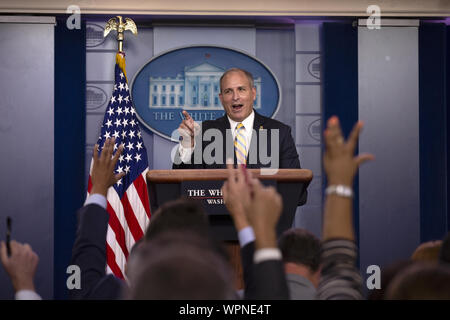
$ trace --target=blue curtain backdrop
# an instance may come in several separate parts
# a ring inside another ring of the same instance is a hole
[[[446,85],[446,110],[450,110],[450,26],[447,26],[446,29]],[[450,207],[448,204],[448,199],[450,199],[450,177],[447,171],[447,190],[446,195],[447,209],[446,207],[447,215],[447,231],[450,231]],[[446,130],[446,145],[450,140],[450,130],[448,124]],[[450,123],[450,112],[447,111],[446,115],[446,119],[447,123]],[[447,163],[446,161],[447,168],[450,168],[450,157],[447,156]]]
[[[357,27],[352,26],[352,22],[344,23],[329,23],[325,22],[323,26],[322,46],[323,50],[322,67],[323,90],[322,97],[322,133],[326,127],[327,120],[334,115],[339,117],[340,122],[344,136],[347,138],[354,125],[358,120],[358,48]],[[354,182],[354,224],[356,240],[359,244],[359,187],[357,175]],[[324,177],[323,182],[323,189],[327,185]]]
[[[76,212],[83,204],[86,194],[84,177],[85,123],[86,41],[86,32],[85,23],[82,23],[81,29],[67,29],[66,24],[67,16],[57,17],[57,24],[55,28],[55,111],[54,115],[55,127],[55,140],[54,144],[55,160],[55,179],[54,184],[55,188],[54,219],[54,299],[67,299],[66,281],[67,277],[66,270],[69,264],[75,235],[76,223]]]
[[[448,229],[447,199],[447,102],[446,65],[448,61],[446,26],[442,24],[432,23],[421,23],[419,30],[419,116],[420,122],[419,126],[420,134],[420,217],[421,232],[420,236],[421,242],[442,239]]]

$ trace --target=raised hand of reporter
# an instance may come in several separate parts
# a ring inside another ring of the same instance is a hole
[[[91,178],[92,184],[91,194],[97,193],[106,196],[108,188],[112,186],[125,175],[125,171],[118,174],[114,174],[114,169],[118,160],[120,155],[124,148],[121,144],[114,155],[113,154],[115,142],[115,138],[110,139],[106,139],[103,149],[99,156],[98,151],[98,147],[97,143],[94,147],[93,158],[93,166],[91,174]]]
[[[11,256],[8,257],[5,243],[1,241],[0,250],[0,255],[1,261],[12,282],[15,292],[22,290],[28,290],[35,291],[34,282],[34,278],[39,260],[39,256],[34,252],[29,244],[22,244],[14,240],[10,241],[11,251]]]
[[[323,159],[324,167],[327,177],[329,185],[343,185],[351,187],[353,183],[353,180],[359,166],[366,161],[374,159],[374,156],[370,154],[362,154],[354,157],[354,155],[359,135],[363,127],[363,123],[360,121],[356,123],[351,132],[347,141],[344,140],[338,118],[334,116],[328,120],[326,131],[324,133],[326,148]]]
[[[282,198],[273,186],[266,187],[257,179],[250,180],[252,188],[252,197],[250,202],[244,206],[249,221],[254,231],[256,239],[255,244],[255,248],[277,247],[276,240],[276,226],[283,208]]]
[[[249,224],[245,210],[251,200],[251,189],[247,181],[242,169],[235,170],[232,164],[227,164],[228,178],[225,182],[222,188],[223,199],[228,210],[233,219],[237,231],[238,231],[250,225]]]

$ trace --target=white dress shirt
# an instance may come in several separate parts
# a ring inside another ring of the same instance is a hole
[[[282,256],[281,251],[277,248],[264,248],[255,250],[253,260],[255,264],[270,260],[282,260]],[[241,249],[247,244],[255,240],[255,236],[253,230],[253,228],[249,226],[242,229],[238,232],[238,237]]]
[[[42,300],[41,296],[37,293],[35,291],[29,290],[20,290],[16,292],[15,296],[15,300]]]
[[[86,200],[84,204],[84,206],[88,205],[89,204],[96,204],[102,207],[106,210],[107,208],[107,200],[104,195],[98,194],[90,194],[88,198]]]

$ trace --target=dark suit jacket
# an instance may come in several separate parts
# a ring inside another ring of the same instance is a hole
[[[112,275],[106,275],[106,238],[109,216],[107,211],[99,205],[94,204],[90,204],[81,208],[77,213],[78,223],[77,234],[72,253],[71,264],[79,266],[81,271],[81,289],[75,289],[69,290],[69,295],[71,299],[120,299],[124,285],[124,281]]]
[[[252,299],[263,300],[289,300],[290,297],[282,260],[267,260],[260,263],[254,264],[253,259],[255,249],[253,241],[241,248],[241,253],[243,273],[245,289],[244,290],[244,295],[245,299],[254,300]]]
[[[202,122],[202,133],[196,137],[196,149],[191,157],[191,162],[188,164],[181,162],[178,151],[176,152],[175,161],[173,165],[173,169],[221,169],[226,168],[226,158],[233,158],[236,164],[236,157],[234,151],[234,144],[229,121],[226,115],[216,120],[210,120]],[[271,167],[271,162],[267,163],[267,158],[271,158],[272,143],[271,134],[273,129],[278,129],[279,136],[278,141],[279,161],[278,168],[301,168],[298,153],[292,136],[290,127],[279,121],[260,115],[255,110],[255,115],[253,129],[257,132],[253,132],[250,146],[247,157],[247,168],[252,169],[257,169],[267,167]],[[216,154],[216,152],[212,152],[213,157],[219,161],[207,164],[203,158],[203,150],[216,141],[202,139],[205,132],[210,129],[216,129],[221,133],[222,139],[222,149],[217,147],[217,151],[223,154]],[[307,199],[307,189],[300,196],[298,203],[299,206],[305,204]],[[260,141],[267,141],[267,149],[260,152]]]
[[[216,120],[210,120],[202,122],[202,134],[196,137],[196,149],[192,155],[190,164],[181,163],[177,152],[173,169],[217,169],[226,168],[226,158],[234,158],[236,164],[232,134],[229,121],[226,115],[224,116]],[[290,127],[276,120],[260,115],[255,111],[255,115],[253,128],[256,132],[253,133],[247,159],[247,168],[259,168],[270,167],[272,163],[267,163],[267,158],[271,158],[272,143],[271,138],[272,130],[279,129],[278,147],[279,146],[279,165],[273,168],[300,168],[300,163],[299,158],[294,141],[292,137]],[[212,151],[213,159],[219,159],[212,163],[206,163],[201,155],[207,146],[213,143],[218,143],[213,139],[206,141],[202,141],[205,132],[210,129],[216,129],[221,133],[222,139],[222,148],[217,147],[218,154]],[[260,139],[267,141],[267,150],[260,150]],[[266,133],[267,139],[263,139]]]

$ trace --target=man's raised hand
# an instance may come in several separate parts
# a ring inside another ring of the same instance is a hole
[[[363,127],[363,123],[359,120],[353,128],[346,142],[343,136],[338,118],[334,116],[327,121],[327,128],[324,133],[324,137],[326,148],[323,159],[325,172],[326,172],[329,185],[345,185],[351,187],[353,184],[353,180],[359,166],[366,161],[373,160],[375,156],[366,153],[355,156],[355,150],[359,135]]]
[[[181,142],[182,146],[186,148],[190,148],[194,147],[194,137],[197,136],[200,131],[200,125],[194,121],[187,111],[183,110],[182,113],[185,118],[181,123],[178,128],[179,132],[182,137],[183,138]]]
[[[118,174],[114,174],[114,169],[118,160],[120,155],[124,148],[121,144],[113,157],[114,146],[115,142],[115,138],[110,139],[106,139],[103,149],[98,156],[98,147],[97,143],[94,147],[93,160],[93,166],[91,176],[92,185],[91,194],[98,193],[106,196],[108,188],[112,186],[125,175],[125,171]]]

